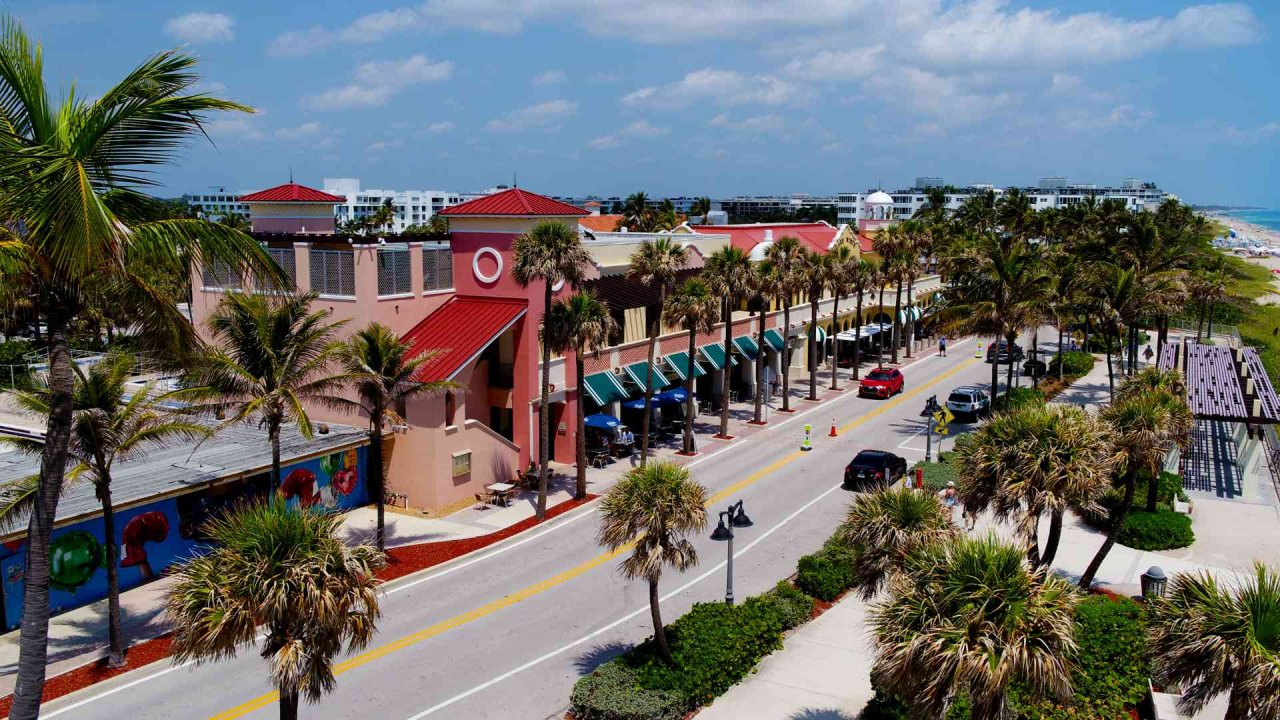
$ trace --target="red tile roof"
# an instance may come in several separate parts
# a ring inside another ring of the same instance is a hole
[[[579,225],[592,232],[614,232],[618,227],[620,222],[624,217],[619,214],[603,214],[583,217],[578,220]]]
[[[438,214],[446,216],[584,216],[589,214],[586,210],[548,197],[528,192],[518,188],[513,188],[495,194],[475,199],[445,209]]]
[[[789,236],[796,237],[807,250],[823,254],[827,253],[830,245],[836,236],[839,229],[824,223],[763,223],[759,224],[724,225],[703,225],[691,226],[695,231],[705,234],[724,234],[729,235],[734,246],[749,251],[760,243],[765,241],[766,231],[771,232],[774,241]]]
[[[861,251],[864,253],[874,252],[873,238],[869,235],[862,233],[858,233],[858,239]]]
[[[302,202],[325,203],[346,203],[346,197],[335,195],[294,183],[287,183],[278,186],[239,197],[239,202]]]
[[[402,340],[410,346],[409,357],[416,357],[432,352],[437,353],[419,368],[417,379],[426,382],[448,380],[475,358],[495,338],[526,312],[528,303],[524,300],[455,296],[421,321],[406,333]]]

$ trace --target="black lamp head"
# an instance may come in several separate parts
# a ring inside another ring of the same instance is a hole
[[[740,504],[731,521],[732,526],[738,528],[745,528],[750,527],[754,524],[745,513],[743,508]]]
[[[723,541],[731,539],[733,537],[732,533],[725,525],[723,519],[719,519],[717,527],[713,531],[711,535],[711,539],[717,541]]]

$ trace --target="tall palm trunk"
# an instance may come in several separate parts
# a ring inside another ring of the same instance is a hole
[[[809,401],[817,401],[817,364],[818,350],[817,335],[818,329],[817,322],[819,298],[815,297],[811,287],[810,298],[810,310],[811,318],[809,334],[809,361],[808,365],[809,375]]]
[[[859,380],[860,372],[860,345],[863,307],[863,292],[860,287],[857,297],[855,340],[853,359],[852,380],[855,381]]]
[[[550,385],[549,380],[550,346],[544,341],[541,345],[540,387],[539,430],[540,451],[539,460],[539,486],[536,513],[538,519],[545,519],[549,474],[550,441],[549,424],[549,405]],[[548,278],[545,282],[544,299],[544,316],[543,321],[545,332],[546,315],[552,305],[552,281]]]
[[[1038,354],[1038,338],[1039,324],[1033,331],[1030,358],[1033,363],[1037,360]],[[1033,372],[1032,377],[1032,388],[1034,389],[1038,386],[1039,376]]]
[[[686,416],[684,426],[684,439],[683,450],[686,455],[695,453],[693,425],[696,414],[694,398],[694,383],[695,377],[694,362],[694,356],[696,349],[696,339],[697,333],[696,329],[691,327],[688,333],[688,363],[685,381],[686,395]]]
[[[909,277],[906,285],[908,316],[905,331],[906,347],[905,356],[912,359],[913,355],[915,321],[913,315],[913,297],[912,299],[914,281],[914,277]]]
[[[831,382],[830,387],[833,391],[838,390],[839,341],[836,337],[838,334],[838,327],[839,319],[838,310],[840,295],[839,289],[833,289],[833,301],[832,332],[831,332],[833,352],[832,363]]]
[[[1012,353],[1012,349],[1017,337],[1016,333],[1006,333],[1005,338],[1008,344],[1009,353],[1006,374],[1006,385],[1005,389],[1006,403],[1011,402],[1011,394],[1013,387],[1015,364]]]
[[[732,304],[729,297],[726,297],[723,304],[725,324],[724,331],[724,367],[722,373],[722,390],[720,424],[719,436],[723,438],[729,437],[728,430],[728,425],[730,405],[730,391],[732,364],[731,346],[733,333]]]
[[[994,354],[993,354],[990,361],[991,369],[991,398],[993,406],[999,395],[999,386],[998,381],[999,365]],[[997,334],[992,342],[998,342],[999,337]]]
[[[1233,686],[1229,693],[1227,710],[1224,716],[1224,720],[1249,720],[1250,714],[1250,700],[1249,693],[1238,686]]]
[[[1198,321],[1196,337],[1197,343],[1200,342],[1203,332],[1207,311],[1207,303],[1201,303],[1198,314]]]
[[[1081,577],[1079,584],[1080,589],[1087,591],[1104,560],[1114,544],[1119,531],[1130,509],[1135,492],[1136,478],[1136,468],[1131,468],[1125,472],[1125,489],[1121,503],[1113,512],[1107,534],[1103,544],[1099,549]]]
[[[268,419],[268,434],[272,452],[271,489],[272,495],[279,490],[282,484],[281,477],[281,457],[280,442],[281,420],[278,415],[274,414]]]
[[[574,495],[575,499],[583,499],[586,495],[586,464],[585,411],[583,395],[579,392],[576,404],[576,430],[575,453],[576,468],[575,491]],[[575,348],[574,352],[576,377],[580,388],[584,377],[584,367],[583,352],[582,348]]]
[[[385,550],[385,480],[381,426],[381,419],[385,416],[386,407],[375,407],[370,418],[369,437],[369,491],[374,497],[376,508],[376,545],[379,550]]]
[[[659,287],[659,299],[657,312],[653,321],[650,326],[648,349],[648,361],[646,369],[646,379],[644,413],[642,421],[642,435],[641,442],[640,463],[642,467],[646,464],[649,449],[653,391],[653,370],[657,343],[663,307],[665,303],[665,297],[666,289],[664,285]]]
[[[1106,356],[1109,387],[1109,397],[1110,401],[1114,402],[1114,376],[1112,358],[1113,353],[1112,350],[1111,338],[1108,336],[1104,336],[1104,341],[1106,345]]]
[[[24,576],[23,606],[19,645],[19,657],[10,716],[15,720],[31,720],[38,717],[41,698],[45,682],[48,640],[50,571],[49,553],[51,533],[65,473],[73,409],[72,401],[73,379],[66,325],[60,314],[51,312],[48,317],[50,413],[46,425],[45,445],[42,452],[40,478],[34,509],[30,515]]]
[[[789,373],[792,350],[790,342],[790,322],[791,298],[789,291],[784,306],[784,327],[782,331],[783,345],[781,360],[782,390],[783,394],[782,403],[782,412],[790,412],[789,399]]]
[[[767,314],[762,297],[759,313],[759,340],[757,348],[757,355],[754,362],[754,382],[755,386],[754,399],[754,412],[753,423],[762,424],[762,406],[765,393],[764,382],[764,351]]]
[[[122,636],[119,580],[118,575],[118,546],[115,541],[115,520],[110,485],[110,476],[100,460],[98,472],[101,480],[97,488],[102,506],[106,556],[108,593],[108,667],[122,667],[125,662],[125,649]]]
[[[1064,339],[1064,325],[1059,321],[1058,330],[1058,345],[1056,355],[1059,363],[1058,374],[1058,378],[1059,382],[1063,382],[1064,378],[1064,355],[1063,351]]]
[[[1212,335],[1214,319],[1216,308],[1216,300],[1214,300],[1210,306],[1208,318],[1208,324],[1206,338],[1212,341]]]
[[[1084,341],[1084,348],[1086,352],[1092,353],[1090,342],[1091,338],[1091,320],[1087,314],[1084,319],[1084,329],[1083,333]]]
[[[297,720],[300,701],[299,692],[296,690],[280,692],[279,706],[280,716],[280,720]]]
[[[1051,513],[1049,531],[1045,544],[1044,549],[1039,561],[1040,566],[1050,567],[1056,555],[1061,535],[1063,524],[1063,510],[1053,510]]]
[[[882,369],[883,365],[884,335],[882,328],[877,334],[877,342],[878,346],[877,357],[877,367]],[[879,289],[878,310],[878,315],[882,315],[884,308],[884,286],[882,281]],[[882,323],[877,324],[882,326]]]
[[[900,316],[903,284],[901,280],[898,280],[896,288],[893,322],[893,329],[891,362],[896,365],[899,360],[899,346],[901,343],[901,320]]]
[[[660,613],[660,601],[658,580],[656,578],[648,580],[651,617],[653,625],[655,642],[660,656],[670,667],[675,667],[675,662],[671,655]]]
[[[1149,474],[1145,507],[1147,512],[1152,513],[1156,512],[1156,508],[1158,501],[1159,490],[1160,472],[1157,471]]]

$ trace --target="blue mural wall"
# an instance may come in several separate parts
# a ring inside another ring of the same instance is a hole
[[[164,573],[171,566],[198,553],[208,540],[201,530],[204,523],[239,502],[266,497],[270,478],[266,474],[136,506],[115,512],[115,540],[120,567],[119,580],[121,591],[142,585]],[[101,516],[53,530],[51,542],[51,611],[56,614],[103,599],[107,594],[105,534]],[[367,448],[360,447],[282,467],[281,493],[290,506],[343,512],[369,503],[365,480]],[[26,556],[26,537],[0,545],[0,582],[3,588],[5,629],[15,630],[20,624],[23,601],[23,580]]]

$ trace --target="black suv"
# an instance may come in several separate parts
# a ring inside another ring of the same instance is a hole
[[[845,470],[843,483],[846,488],[865,490],[887,487],[904,476],[907,468],[905,459],[891,452],[876,450],[863,450],[849,463]]]
[[[1015,343],[1011,346],[1005,341],[1002,340],[991,344],[988,348],[986,356],[986,363],[1004,364],[1021,362],[1024,356],[1023,349]]]

